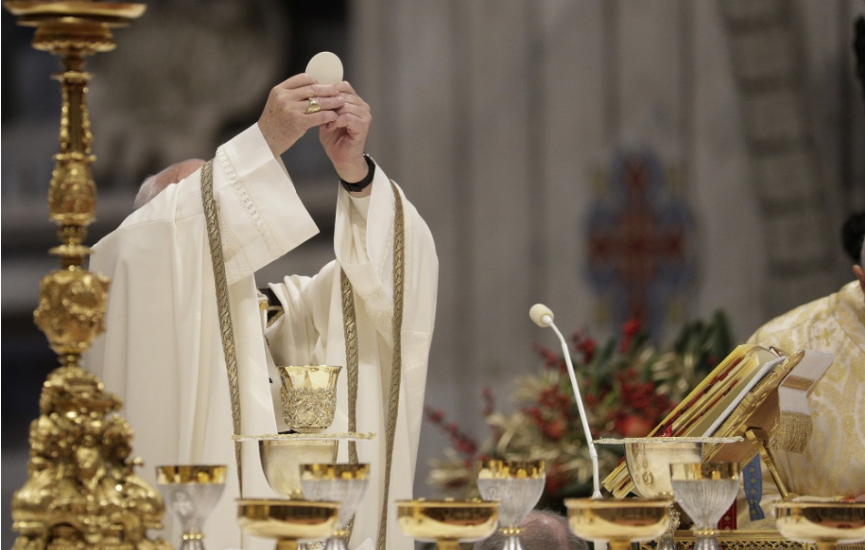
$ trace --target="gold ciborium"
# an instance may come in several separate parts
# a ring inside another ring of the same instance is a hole
[[[156,467],[157,483],[164,495],[167,506],[181,522],[182,530],[180,550],[204,550],[203,537],[203,525],[222,495],[224,489],[227,469],[226,465],[168,465]]]
[[[300,466],[307,463],[320,464],[332,464],[336,462],[339,440],[335,438],[283,437],[275,436],[271,439],[259,439],[259,446],[260,456],[265,476],[272,489],[285,498],[294,499],[301,499],[304,495],[301,481]]]
[[[582,538],[596,542],[607,542],[611,550],[631,550],[631,542],[636,542],[656,539],[663,534],[669,525],[671,508],[673,501],[669,498],[635,498],[613,499],[581,498],[564,500],[568,514],[568,521],[571,531]]]
[[[865,502],[825,502],[796,500],[779,502],[774,505],[774,511],[776,518],[776,528],[781,535],[790,540],[806,543],[815,543],[818,550],[834,550],[839,543],[850,543],[865,541]]]
[[[350,534],[349,525],[362,499],[367,487],[369,479],[369,464],[329,464],[301,464],[300,469],[300,478],[304,496],[309,500],[318,501],[331,501],[340,503],[340,509],[336,529],[328,539],[325,545],[325,550],[348,550],[347,541]]]
[[[250,536],[277,539],[276,550],[297,550],[300,542],[321,540],[330,536],[336,526],[339,506],[333,502],[313,502],[301,500],[266,499],[238,499],[238,522],[243,532]]]
[[[481,460],[476,463],[477,473],[477,485],[482,498],[486,501],[499,501],[499,529],[505,540],[502,550],[522,550],[520,535],[522,531],[521,525],[526,516],[535,506],[542,495],[545,484],[545,464],[544,460],[520,461],[498,460]]]
[[[411,500],[397,501],[397,519],[400,529],[407,535],[421,541],[436,543],[438,550],[458,550],[460,542],[471,542],[487,538],[496,530],[498,516],[498,502],[481,501],[433,500]]]
[[[693,521],[693,532],[696,538],[694,550],[721,550],[716,537],[717,523],[735,500],[739,488],[740,468],[739,463],[722,462],[708,463],[675,463],[670,465],[671,480],[676,500]]]
[[[341,366],[314,365],[312,366],[277,366],[282,382],[281,392],[284,422],[293,430],[300,433],[316,433],[325,430],[333,423],[336,407],[336,385]]]

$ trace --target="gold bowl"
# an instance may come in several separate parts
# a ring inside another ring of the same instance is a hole
[[[283,418],[286,424],[297,433],[314,433],[323,431],[333,423],[336,407],[336,385],[341,366],[309,365],[307,366],[277,366],[282,382],[281,394],[283,407]]]
[[[851,543],[865,540],[865,502],[827,502],[799,500],[795,501],[783,501],[775,504],[776,528],[781,535],[790,540],[808,543],[816,543],[818,550],[830,550],[836,547],[838,543]]]
[[[313,541],[328,538],[336,526],[339,506],[333,502],[315,502],[299,500],[269,499],[238,499],[238,524],[246,535],[258,537],[277,539],[277,550],[297,550],[299,541]]]
[[[632,542],[656,539],[665,532],[669,524],[671,507],[673,502],[671,498],[642,498],[608,499],[582,498],[578,499],[565,499],[567,509],[568,521],[571,531],[582,538],[598,542],[608,542],[611,550],[629,550]]]
[[[272,489],[285,498],[296,499],[303,498],[300,468],[301,464],[313,463],[318,464],[335,463],[337,456],[339,439],[312,439],[303,437],[295,439],[285,438],[259,439],[259,448],[263,471],[268,482]]]
[[[460,542],[471,542],[487,538],[495,531],[498,519],[498,502],[474,500],[467,501],[447,500],[429,500],[420,499],[397,501],[397,519],[399,527],[407,535],[421,541],[437,543],[439,550],[458,550]]]

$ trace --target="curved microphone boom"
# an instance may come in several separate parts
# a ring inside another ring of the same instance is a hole
[[[532,320],[539,326],[543,328],[552,328],[560,341],[567,368],[585,433],[593,468],[593,498],[601,498],[599,476],[598,455],[593,440],[584,407],[567,343],[559,330],[553,322],[554,316],[552,311],[545,305],[539,303],[532,306],[529,313]]]

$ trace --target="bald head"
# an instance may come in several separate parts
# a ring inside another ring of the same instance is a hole
[[[178,183],[199,169],[206,162],[200,159],[189,159],[171,165],[160,172],[154,175],[148,177],[143,181],[135,198],[134,202],[133,209],[136,210],[145,205],[169,185]]]
[[[521,545],[524,550],[587,550],[588,546],[586,542],[578,537],[570,530],[566,516],[550,511],[537,509],[531,511],[522,522],[523,531],[520,536]],[[475,543],[472,550],[500,550],[505,547],[505,537],[497,530],[493,535],[486,539]]]

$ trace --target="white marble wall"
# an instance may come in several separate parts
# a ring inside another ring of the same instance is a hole
[[[370,151],[407,190],[436,235],[442,268],[438,319],[426,403],[447,410],[462,426],[482,436],[480,390],[487,383],[504,402],[512,376],[536,367],[531,342],[556,346],[553,334],[533,327],[526,314],[532,303],[543,300],[553,308],[562,331],[587,328],[602,336],[609,329],[598,319],[595,301],[582,275],[586,252],[580,227],[592,192],[593,175],[607,168],[616,149],[649,146],[666,166],[678,169],[696,222],[699,272],[694,290],[681,305],[681,318],[706,317],[719,307],[728,313],[740,341],[767,318],[805,301],[833,291],[850,277],[838,238],[841,220],[850,210],[865,208],[862,145],[864,105],[852,73],[851,32],[854,15],[865,11],[862,2],[762,1],[757,3],[601,0],[490,0],[418,2],[371,0],[352,4],[353,54],[357,87],[373,107],[375,132]],[[791,32],[803,55],[789,60],[803,84],[796,90],[809,100],[803,118],[775,118],[766,108],[747,114],[734,71],[749,61],[771,71],[778,33],[757,36],[763,55],[731,58],[732,41],[720,9],[790,10],[797,18]],[[800,183],[795,170],[760,195],[744,124],[746,117],[764,116],[768,129],[803,123],[813,139],[814,174]],[[428,425],[424,432],[417,490],[425,494],[426,459],[440,455],[445,439]],[[782,203],[793,193],[805,194],[795,212],[767,207],[766,192]]]

